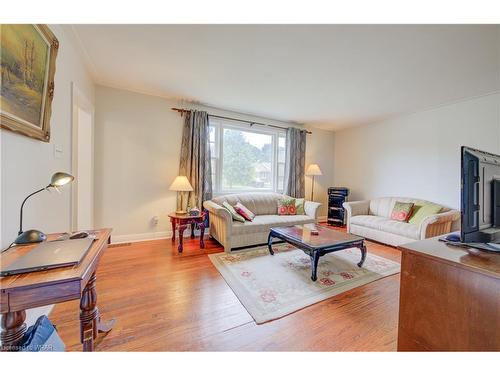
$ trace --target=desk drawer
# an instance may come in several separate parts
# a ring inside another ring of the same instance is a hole
[[[69,282],[55,284],[34,288],[13,290],[8,292],[9,296],[9,311],[17,311],[37,307],[80,298],[80,282],[76,280]]]

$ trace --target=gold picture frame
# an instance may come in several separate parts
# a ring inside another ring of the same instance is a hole
[[[46,142],[50,142],[50,128],[51,106],[54,93],[54,80],[57,54],[59,46],[59,42],[47,25],[21,24],[14,25],[2,24],[0,28],[1,40],[0,65],[1,69],[0,114],[0,127]]]

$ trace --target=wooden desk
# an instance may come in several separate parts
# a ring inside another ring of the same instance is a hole
[[[84,351],[92,351],[98,332],[108,332],[114,324],[114,319],[107,323],[101,321],[99,311],[96,305],[97,297],[95,286],[96,272],[100,259],[107,247],[110,240],[111,229],[102,229],[95,231],[97,238],[79,265],[75,266],[9,276],[0,278],[0,312],[2,316],[1,334],[2,344],[2,350],[14,350],[27,329],[25,321],[26,315],[25,310],[32,308],[71,300],[80,299],[80,316],[81,340]],[[0,262],[7,265],[33,249],[36,245],[30,245],[12,249],[1,255]],[[49,235],[49,240],[55,239],[58,234]]]
[[[500,351],[500,255],[477,250],[452,247],[434,238],[399,246],[402,253],[399,323],[398,334],[398,351]]]
[[[178,228],[179,241],[178,250],[179,253],[182,253],[183,249],[183,234],[187,227],[191,225],[191,238],[194,238],[194,230],[196,226],[200,229],[200,248],[204,248],[204,233],[205,227],[204,223],[205,217],[205,213],[201,212],[200,215],[194,216],[189,216],[188,214],[184,214],[170,213],[169,215],[172,227],[172,242],[175,242],[176,234],[176,228]]]

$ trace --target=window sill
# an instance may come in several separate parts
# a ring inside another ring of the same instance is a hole
[[[238,194],[257,193],[274,193],[283,194],[283,192],[281,191],[267,190],[235,190],[231,191],[221,191],[215,192],[215,191],[212,193],[214,197],[232,194]]]

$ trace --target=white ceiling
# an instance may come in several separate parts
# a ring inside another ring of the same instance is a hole
[[[73,29],[80,40],[96,83],[162,96],[190,100],[214,107],[286,121],[294,121],[328,129],[336,129],[370,122],[391,116],[420,110],[499,90],[500,70],[500,27],[495,25],[225,25],[74,25]]]

